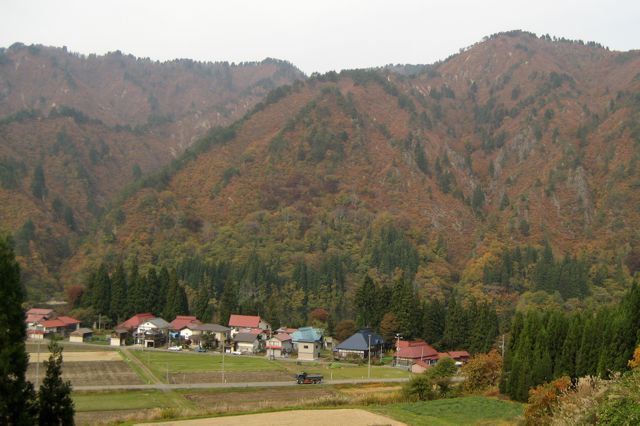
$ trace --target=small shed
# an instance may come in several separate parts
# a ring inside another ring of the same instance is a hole
[[[126,339],[128,334],[128,330],[125,328],[116,328],[112,334],[111,337],[110,342],[110,346],[125,346],[126,344]]]
[[[80,328],[70,333],[69,341],[75,343],[82,343],[88,341],[92,338],[93,334],[92,330],[88,328]]]

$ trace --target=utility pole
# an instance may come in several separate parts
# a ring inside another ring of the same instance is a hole
[[[39,387],[39,377],[40,357],[40,346],[41,342],[39,341],[38,340],[37,349],[37,355],[36,374],[36,379],[35,390],[38,391]]]
[[[368,351],[368,379],[372,378],[371,377],[371,334],[369,334],[368,337],[368,346],[369,344]]]
[[[222,383],[225,383],[225,359],[226,345],[227,344],[223,343],[222,358]]]
[[[396,339],[396,354],[395,358],[393,362],[393,365],[396,366],[398,365],[398,358],[399,346],[399,342],[401,337],[400,333],[396,333],[395,335]]]

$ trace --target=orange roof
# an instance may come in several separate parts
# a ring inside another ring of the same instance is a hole
[[[155,315],[148,313],[140,313],[142,314],[137,314],[133,316],[121,324],[116,327],[121,328],[131,329],[136,328],[146,321],[155,318]]]
[[[239,327],[258,328],[260,321],[260,316],[251,316],[232,314],[229,320],[229,327]]]
[[[70,325],[79,324],[80,322],[80,321],[74,318],[67,316],[61,316],[56,319],[58,319],[65,323],[66,325]]]
[[[32,314],[36,315],[40,315],[44,316],[53,313],[53,311],[52,309],[40,308],[32,308],[27,311],[27,315],[31,315]]]
[[[404,341],[400,340],[399,343],[399,347],[396,356],[398,358],[423,359],[435,356],[439,353],[432,347],[423,340],[408,341]]]
[[[200,322],[195,316],[178,316],[170,323],[171,329],[176,330],[181,330],[190,324],[201,324],[201,320]]]
[[[59,319],[55,319],[51,320],[45,320],[41,322],[41,325],[46,328],[66,327],[68,324]]]

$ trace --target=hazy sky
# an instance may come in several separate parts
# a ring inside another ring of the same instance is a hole
[[[100,2],[88,0],[0,0],[0,46],[7,47],[16,41],[68,47],[70,51],[100,54],[116,50],[154,59],[192,58],[197,60],[241,62],[273,57],[290,61],[307,73],[399,63],[431,63],[446,57],[492,33],[516,29],[574,39],[592,40],[616,50],[640,49],[640,0],[510,0],[444,0],[438,1],[318,0],[313,2],[301,0],[188,1],[142,0],[105,0]]]

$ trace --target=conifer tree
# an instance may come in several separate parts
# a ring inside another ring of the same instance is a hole
[[[38,420],[39,426],[59,426],[74,425],[74,404],[71,398],[71,385],[69,381],[65,382],[61,379],[63,358],[62,353],[62,348],[54,338],[49,345],[50,356],[48,362],[45,362],[46,366],[46,374],[38,393],[39,411]]]
[[[97,313],[103,315],[109,315],[111,308],[110,298],[111,296],[111,282],[106,265],[102,263],[91,279],[92,283],[92,305]]]
[[[376,319],[378,306],[377,293],[375,284],[368,274],[361,285],[357,288],[355,296],[356,320],[358,327],[377,327],[379,323]]]
[[[446,310],[445,323],[441,345],[446,349],[452,350],[459,349],[467,345],[468,338],[469,324],[467,314],[463,306],[455,301],[455,298],[451,298]]]
[[[419,303],[411,282],[405,280],[404,275],[399,277],[394,286],[393,290],[391,307],[396,319],[398,331],[402,336],[408,339],[413,337],[418,334],[419,324],[421,316]]]
[[[113,275],[111,282],[110,314],[110,316],[119,323],[129,316],[131,311],[128,306],[128,293],[126,276],[122,262],[119,262]]]
[[[45,182],[45,178],[43,168],[41,164],[38,164],[34,170],[34,174],[31,185],[31,188],[33,196],[44,201],[45,197],[47,193],[47,190]]]
[[[430,302],[424,302],[422,311],[423,315],[422,320],[422,336],[425,340],[427,342],[433,345],[438,345],[442,338],[445,326],[445,316],[446,314],[444,304],[438,299],[434,299]]]
[[[25,317],[22,306],[25,297],[23,288],[20,282],[20,271],[8,238],[0,235],[0,382],[0,424],[25,425],[32,425],[35,414],[34,393],[33,387],[25,378],[28,362],[28,357],[25,347],[26,332]]]

